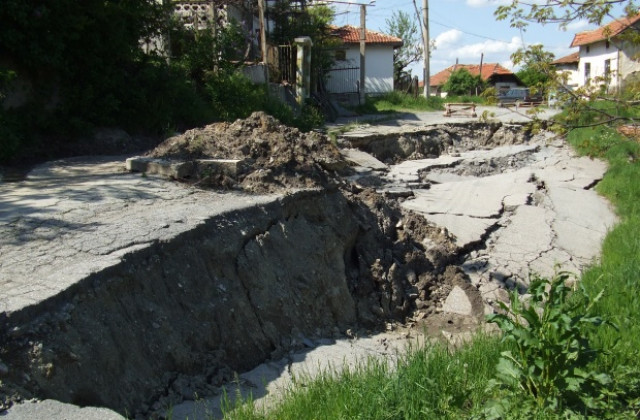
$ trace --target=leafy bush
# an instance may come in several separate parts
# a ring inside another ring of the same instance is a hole
[[[452,72],[447,81],[441,89],[451,95],[469,95],[477,88],[484,89],[484,83],[481,77],[472,75],[466,68],[461,68]]]
[[[218,119],[230,121],[239,118],[246,118],[254,111],[263,109],[265,102],[265,98],[266,94],[263,86],[256,85],[247,78],[241,74],[219,71],[208,73],[205,79],[205,90],[214,114]]]
[[[496,368],[496,376],[489,386],[497,391],[498,397],[487,406],[486,413],[489,418],[503,418],[514,410],[532,417],[534,413],[554,413],[577,414],[604,408],[609,394],[607,387],[612,383],[609,375],[598,371],[592,363],[599,352],[589,342],[588,331],[607,323],[600,317],[592,314],[593,307],[600,300],[602,292],[592,299],[581,287],[574,292],[566,284],[570,274],[561,273],[551,281],[544,279],[534,279],[529,287],[530,299],[524,303],[515,291],[510,293],[510,306],[500,303],[505,313],[489,315],[489,322],[497,323],[504,335],[504,340],[513,345],[513,349],[502,352]]]

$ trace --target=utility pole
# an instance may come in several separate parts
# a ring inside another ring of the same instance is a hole
[[[330,4],[333,3],[355,5],[360,5],[360,63],[359,92],[359,99],[362,104],[366,100],[365,89],[366,67],[365,59],[366,47],[366,7],[375,5],[376,0],[371,0],[367,3],[361,3],[350,0],[325,0],[321,3],[326,3]]]
[[[266,37],[265,14],[265,0],[258,0],[259,25],[260,25],[259,32],[260,30],[260,43],[261,53],[264,70],[265,83],[267,86],[267,95],[269,91],[269,80],[268,63],[267,42]]]
[[[424,82],[424,94],[425,98],[429,98],[430,94],[430,52],[429,23],[429,19],[428,0],[423,0],[423,8],[422,12],[423,16],[423,36],[424,68],[423,74]]]
[[[362,4],[360,6],[360,24],[361,28],[360,39],[360,81],[359,85],[360,93],[360,103],[362,104],[366,101],[365,88],[365,80],[366,76],[365,69],[366,38],[366,5]]]

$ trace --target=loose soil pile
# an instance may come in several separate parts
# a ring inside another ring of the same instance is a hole
[[[187,131],[183,134],[169,138],[147,155],[151,157],[173,160],[218,159],[237,159],[242,161],[241,169],[235,177],[225,174],[215,174],[206,181],[207,186],[240,189],[250,192],[273,192],[296,188],[327,187],[337,182],[334,171],[345,171],[348,166],[336,146],[332,144],[326,136],[315,132],[303,133],[296,129],[281,124],[274,118],[262,112],[256,112],[246,119],[231,123],[217,123]]]

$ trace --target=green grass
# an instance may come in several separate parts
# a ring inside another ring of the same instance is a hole
[[[494,418],[485,411],[490,402],[497,401],[512,409],[505,418],[521,419],[590,418],[631,419],[640,416],[640,295],[640,144],[622,137],[613,128],[601,126],[569,132],[568,140],[578,153],[607,161],[609,165],[607,174],[597,187],[597,191],[608,199],[614,206],[621,222],[607,235],[602,248],[601,260],[583,273],[580,283],[589,296],[603,295],[593,304],[592,312],[613,323],[617,328],[606,327],[584,330],[584,338],[589,340],[594,348],[601,349],[589,372],[603,372],[612,379],[607,389],[593,390],[599,408],[589,413],[574,413],[569,417],[562,416],[554,407],[546,406],[532,412],[523,393],[487,386],[496,376],[496,368],[501,352],[511,348],[509,343],[498,339],[479,336],[472,342],[453,352],[440,345],[414,350],[404,357],[395,370],[391,371],[381,362],[370,361],[354,372],[343,372],[339,376],[328,374],[294,388],[278,407],[266,413],[260,413],[249,406],[228,414],[233,419],[445,419]]]
[[[486,104],[486,99],[479,96],[452,96],[444,98],[432,96],[427,99],[423,96],[415,97],[406,93],[394,91],[380,96],[373,96],[367,97],[365,104],[357,107],[355,110],[362,114],[390,113],[395,112],[420,111],[436,111],[443,110],[445,102],[454,103],[472,102],[478,104]]]
[[[640,145],[634,140],[625,139],[609,127],[576,130],[570,133],[568,139],[578,152],[588,156],[605,158],[610,166],[605,178],[597,186],[597,191],[609,199],[616,209],[620,222],[607,236],[603,244],[601,263],[583,273],[582,282],[587,290],[594,293],[604,290],[604,295],[597,307],[598,311],[608,317],[618,326],[618,330],[600,330],[593,339],[609,352],[600,358],[599,362],[610,370],[623,396],[624,401],[638,412],[640,407],[640,334]]]
[[[300,380],[279,406],[266,413],[261,413],[247,405],[236,411],[227,412],[228,418],[237,420],[256,419],[296,420],[303,419],[448,419],[465,418],[477,408],[475,402],[482,400],[486,384],[492,375],[501,346],[493,339],[479,335],[476,340],[463,346],[453,353],[443,345],[435,344],[412,351],[405,355],[393,371],[384,361],[371,359],[355,369],[336,372],[326,372],[310,382]]]
[[[443,109],[443,102],[441,98],[431,96],[428,100],[422,96],[415,97],[401,92],[394,91],[380,96],[368,96],[365,104],[356,108],[356,111],[362,114],[386,113],[412,110],[415,111],[434,111]]]

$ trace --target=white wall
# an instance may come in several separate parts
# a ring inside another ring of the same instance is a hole
[[[575,64],[558,64],[560,65],[555,65],[556,71],[559,75],[566,76],[566,80],[565,85],[574,88],[581,85],[581,79],[583,82],[584,78],[583,73],[580,73],[579,67],[578,65],[577,69]]]
[[[588,62],[590,65],[590,77],[592,81],[597,77],[603,77],[605,74],[605,61],[610,59],[610,72],[611,76],[610,87],[615,89],[618,85],[618,50],[612,41],[607,49],[605,41],[600,41],[586,46],[580,46],[580,58],[577,78],[578,86],[584,86],[586,81],[585,78],[585,68]]]
[[[366,49],[365,72],[365,88],[367,94],[378,94],[393,91],[393,47],[388,45],[367,45]],[[360,53],[359,46],[348,45],[346,49],[346,61],[335,61],[334,68],[360,67]],[[334,79],[339,73],[335,73],[334,77],[330,78],[327,84],[327,88],[329,92],[337,92],[341,82]],[[349,72],[350,76],[355,74],[355,80],[348,80],[347,83],[354,86],[359,77],[359,72]]]

